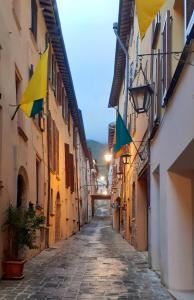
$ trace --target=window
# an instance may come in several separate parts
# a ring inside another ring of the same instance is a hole
[[[62,92],[61,90],[62,96],[61,95],[62,106],[62,114],[64,121],[65,119],[65,90],[63,86],[62,88]]]
[[[192,34],[194,27],[194,0],[185,0],[185,38],[187,42],[187,43],[192,39],[194,35]]]
[[[65,142],[65,148],[64,146],[65,150],[65,177],[66,179],[65,178],[66,187],[67,189],[70,185],[69,170],[69,144],[66,144]]]
[[[50,33],[46,32],[45,37],[45,51],[47,49],[49,42],[49,34]]]
[[[157,44],[158,42],[159,36],[161,25],[161,16],[159,12],[157,15],[158,16],[156,16],[152,26],[153,37],[152,42],[152,49],[156,49],[157,48]]]
[[[69,110],[68,103],[68,99],[66,93],[65,94],[64,102],[65,114],[65,119],[66,125],[68,122]]]
[[[37,11],[38,13],[37,9],[37,5],[36,0],[31,0],[31,32],[32,32],[35,39],[36,41],[37,39]]]
[[[68,132],[70,136],[71,134],[71,116],[69,110],[68,112]]]
[[[75,149],[76,147],[76,135],[77,131],[75,125],[73,125],[73,145]]]
[[[52,53],[52,75],[51,79],[53,90],[54,88],[54,92],[56,92],[56,63],[54,55]]]
[[[160,71],[161,73],[160,66],[160,54],[158,51],[158,54],[156,58],[155,59],[155,85],[154,102],[154,122],[159,121],[160,117],[161,105],[161,96],[160,77]]]
[[[135,182],[133,182],[132,189],[132,218],[135,218],[136,216],[136,202],[135,204],[136,200],[136,187]]]
[[[138,59],[139,51],[139,43],[140,45],[139,40],[139,35],[138,33],[136,40],[136,49],[135,47],[136,51],[136,71],[138,67],[139,57]]]
[[[51,189],[50,196],[50,203],[49,208],[50,214],[53,214],[53,189]]]
[[[37,156],[36,161],[36,205],[40,204],[40,166],[41,162],[39,158]]]
[[[57,75],[57,85],[56,98],[59,105],[61,105],[62,99],[61,101],[62,95],[62,82],[60,72],[58,72]]]
[[[186,19],[186,27],[188,27],[192,17],[194,16],[194,0],[186,0],[185,3]]]
[[[171,55],[166,54],[170,52],[171,52],[171,32],[170,15],[170,11],[167,11],[163,30],[162,35],[162,52],[165,54],[161,55],[161,64],[162,68],[161,77],[161,84],[162,102],[162,106],[166,105],[165,104],[165,98],[170,84],[171,76]]]
[[[130,87],[131,87],[133,83],[135,73],[134,75],[135,71],[134,73],[134,65],[133,61],[130,65],[130,69],[129,80]]]
[[[69,166],[69,170],[70,176],[69,174],[70,178],[70,189],[72,194],[74,191],[74,158],[73,154],[69,154],[69,162],[70,162]]]
[[[29,80],[30,80],[33,74],[34,70],[34,68],[32,64],[31,64],[29,68]]]
[[[49,122],[50,134],[50,167],[52,171],[59,175],[59,132],[54,121],[50,116]]]
[[[59,175],[59,131],[56,126],[54,122],[54,135],[53,139],[54,149],[54,169],[57,175]]]

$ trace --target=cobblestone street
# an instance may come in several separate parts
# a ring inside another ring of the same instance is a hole
[[[67,240],[64,240],[58,243],[53,247],[44,251],[39,255],[34,258],[25,265],[25,278],[20,281],[0,281],[0,299],[31,299],[36,300],[50,299],[54,300],[61,299],[79,299],[85,300],[90,299],[94,300],[101,299],[127,299],[134,300],[138,299],[147,300],[166,300],[171,298],[166,290],[161,286],[159,278],[149,269],[145,259],[145,255],[138,253],[118,234],[112,231],[110,223],[107,219],[97,219],[90,224],[84,227],[80,233]]]

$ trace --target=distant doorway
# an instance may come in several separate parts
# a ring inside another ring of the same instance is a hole
[[[61,237],[61,208],[60,195],[58,191],[56,199],[55,216],[55,241],[59,241]]]

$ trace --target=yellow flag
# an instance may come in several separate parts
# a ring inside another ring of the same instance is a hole
[[[144,37],[147,30],[154,19],[157,13],[158,13],[165,2],[165,0],[136,0],[136,7],[138,20],[139,26],[141,40]]]
[[[19,106],[22,111],[29,117],[33,117],[43,109],[43,102],[46,98],[47,90],[48,66],[49,47],[49,45],[46,50],[42,55],[36,67],[33,75],[28,84],[20,102]]]

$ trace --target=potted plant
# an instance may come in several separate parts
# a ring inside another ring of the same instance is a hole
[[[40,229],[41,225],[45,223],[45,217],[41,215],[42,216],[37,216],[35,211],[32,205],[29,205],[29,209],[17,208],[10,206],[7,211],[7,218],[5,223],[3,226],[3,230],[7,230],[9,240],[9,244],[8,251],[6,254],[6,260],[2,262],[3,270],[3,278],[8,279],[21,279],[25,276],[23,274],[23,270],[25,259],[22,255],[21,252],[27,248],[30,249],[37,249],[36,243],[36,230]]]

